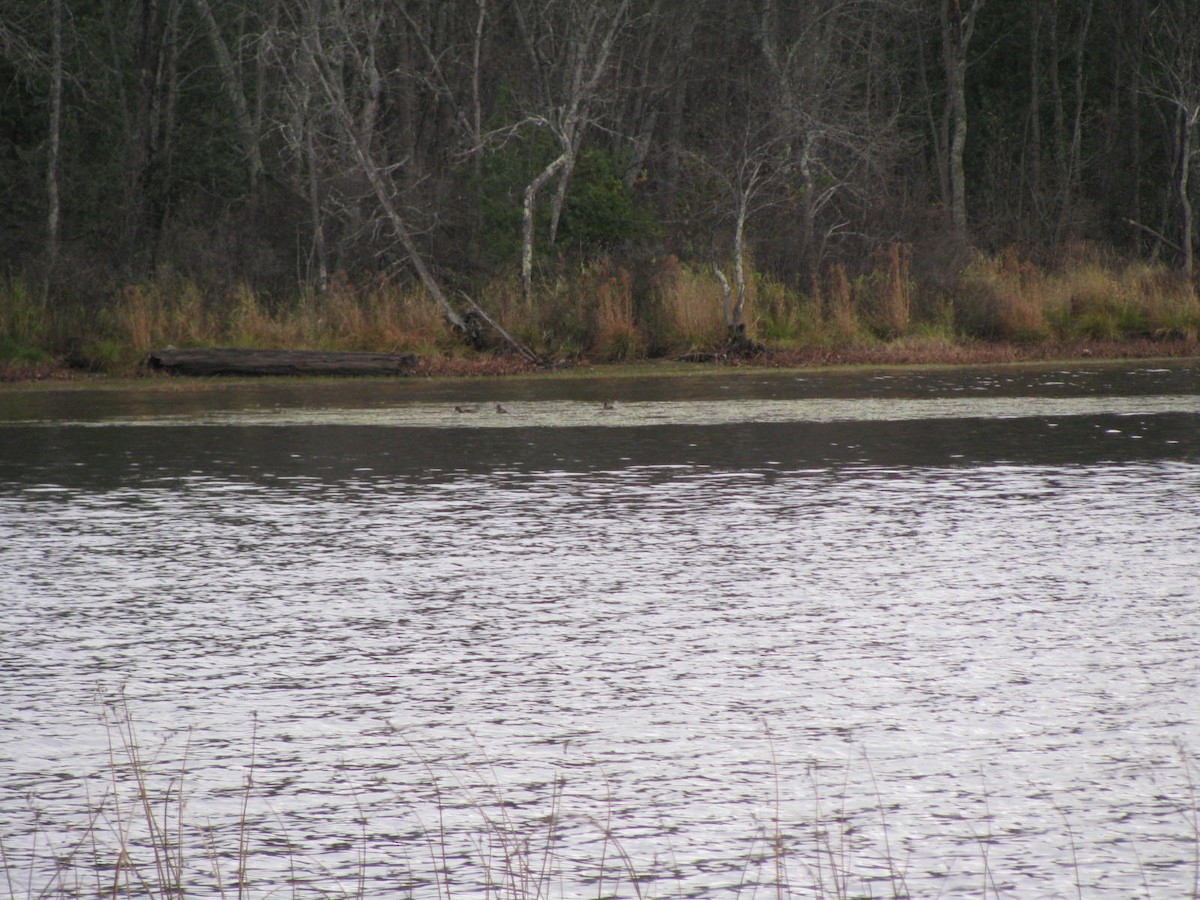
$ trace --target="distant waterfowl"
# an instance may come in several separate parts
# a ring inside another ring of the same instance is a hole
[[[477,411],[475,407],[459,406],[455,406],[455,411],[458,413],[473,413]]]
[[[496,413],[506,413],[509,411],[498,402],[495,406]]]
[[[615,407],[613,402],[608,400],[604,400],[601,408],[604,410],[613,410]]]

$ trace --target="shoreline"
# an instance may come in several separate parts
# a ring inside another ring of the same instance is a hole
[[[1142,340],[1029,343],[952,343],[903,340],[876,347],[774,349],[749,358],[724,357],[702,362],[667,357],[619,363],[588,360],[565,361],[542,369],[516,356],[483,356],[424,358],[412,374],[389,376],[274,375],[270,376],[192,376],[155,372],[144,365],[131,373],[112,374],[72,368],[62,361],[36,363],[0,362],[0,390],[38,388],[176,388],[228,384],[267,383],[328,383],[334,381],[460,379],[594,377],[629,378],[650,375],[694,376],[791,370],[826,371],[880,368],[965,368],[979,366],[1104,363],[1139,361],[1200,359],[1200,340]]]

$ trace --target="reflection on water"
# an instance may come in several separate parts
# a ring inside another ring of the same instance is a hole
[[[984,406],[944,419],[675,424],[656,427],[390,427],[377,424],[94,427],[43,424],[0,427],[0,836],[20,847],[33,803],[48,823],[69,821],[80,775],[105,770],[109,752],[97,710],[122,690],[152,743],[170,764],[190,727],[189,814],[220,827],[237,820],[254,716],[258,716],[252,816],[300,844],[311,884],[354,883],[358,810],[367,819],[369,895],[404,893],[429,858],[414,832],[442,805],[455,867],[467,881],[480,852],[463,836],[488,782],[500,784],[515,818],[538,815],[561,774],[565,857],[591,859],[607,815],[624,850],[649,869],[656,855],[672,892],[731,897],[762,830],[779,826],[800,857],[814,858],[814,820],[841,821],[845,851],[880,876],[883,837],[913,896],[979,896],[985,876],[1014,896],[1065,896],[1178,896],[1191,890],[1196,842],[1184,750],[1199,748],[1200,601],[1194,570],[1200,538],[1200,440],[1187,393],[1165,411],[1035,412],[1013,419],[989,418]],[[578,872],[563,874],[563,894],[591,895]]]

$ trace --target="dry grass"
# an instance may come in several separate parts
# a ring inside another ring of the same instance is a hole
[[[535,795],[514,803],[496,776],[491,760],[445,773],[419,761],[419,752],[402,740],[398,752],[423,766],[432,803],[397,797],[397,815],[408,822],[401,833],[373,836],[358,804],[347,821],[342,849],[357,860],[357,873],[334,873],[289,833],[279,813],[264,815],[255,786],[260,764],[252,727],[247,764],[235,794],[225,805],[237,811],[220,825],[196,822],[188,812],[189,734],[180,748],[165,741],[147,751],[124,701],[105,710],[110,769],[106,780],[84,780],[78,815],[38,820],[25,840],[0,840],[0,873],[7,877],[10,894],[43,897],[97,896],[179,900],[187,896],[237,897],[304,896],[355,898],[378,896],[381,889],[394,896],[481,897],[526,900],[569,895],[573,885],[598,898],[677,896],[685,889],[674,846],[665,846],[648,857],[631,853],[620,836],[625,827],[610,807],[599,815],[571,815],[563,806],[565,779],[557,773]],[[748,823],[749,850],[729,891],[767,892],[777,898],[875,896],[870,885],[887,881],[894,896],[906,896],[903,861],[894,857],[886,837],[880,846],[866,846],[847,817],[845,797],[823,798],[814,769],[809,769],[814,806],[812,820],[800,829],[780,815],[781,791],[778,775],[763,791],[773,791],[775,812],[770,821]],[[379,884],[381,862],[391,874],[386,885]],[[329,852],[319,841],[312,853]]]
[[[876,249],[873,269],[856,281],[854,288],[855,304],[860,314],[880,336],[890,339],[903,335],[910,325],[914,287],[910,278],[911,248],[907,245],[892,242]],[[844,319],[846,314],[843,308],[839,316]]]
[[[1022,260],[1014,253],[1007,253],[995,258],[981,258],[971,263],[963,273],[954,301],[958,324],[966,333],[991,340],[1037,341],[1050,336],[1047,312],[1054,312],[1059,300],[1047,292],[1046,273]]]
[[[1038,266],[1015,250],[975,258],[962,273],[954,293],[921,293],[910,276],[911,257],[906,245],[881,245],[868,268],[854,275],[836,261],[803,289],[750,272],[747,318],[751,338],[790,358],[922,359],[949,362],[977,358],[1042,358],[1078,347],[1096,353],[1134,352],[1152,342],[1151,355],[1173,355],[1200,340],[1200,298],[1179,272],[1160,266],[1117,261],[1085,248],[1069,250],[1054,267]],[[151,348],[216,346],[416,353],[433,368],[485,372],[511,368],[471,349],[454,333],[421,288],[377,276],[358,284],[340,273],[327,290],[277,298],[243,284],[209,291],[189,280],[170,276],[129,285],[86,306],[57,307],[19,278],[0,283],[0,378],[52,378],[55,358],[74,367],[112,373],[136,371]],[[726,342],[721,286],[710,270],[668,256],[630,271],[611,259],[601,259],[542,283],[527,302],[515,271],[496,275],[475,293],[480,305],[522,343],[558,363],[634,361],[652,356],[716,358]],[[998,346],[986,351],[975,345],[981,341]]]
[[[834,263],[829,268],[826,280],[825,301],[826,321],[832,325],[835,331],[848,339],[858,331],[854,307],[853,289],[845,268],[839,263]]]
[[[58,799],[52,816],[31,807],[32,825],[0,838],[0,871],[13,897],[138,897],[150,900],[179,900],[186,896],[237,898],[286,896],[360,898],[371,896],[481,897],[514,900],[574,896],[641,898],[695,895],[695,878],[708,867],[685,874],[669,823],[663,823],[663,845],[648,855],[644,839],[635,854],[622,836],[645,828],[619,819],[610,800],[606,810],[580,813],[564,807],[566,781],[559,770],[539,784],[520,788],[520,799],[508,795],[485,752],[481,764],[459,762],[448,771],[422,761],[419,750],[398,737],[397,755],[425,770],[423,798],[398,795],[382,832],[374,831],[358,798],[345,809],[344,833],[332,845],[327,837],[290,834],[279,806],[287,797],[257,786],[270,762],[257,750],[256,723],[249,731],[246,761],[237,785],[223,789],[221,822],[198,822],[188,808],[195,799],[189,784],[190,732],[146,748],[126,704],[118,701],[104,713],[110,748],[108,776],[80,779],[75,811]],[[872,769],[867,758],[837,766],[809,765],[806,785],[783,785],[769,730],[770,773],[761,788],[770,813],[746,824],[744,854],[706,887],[721,895],[789,898],[910,897],[911,845],[892,832],[882,788],[875,782],[875,806],[847,796],[851,765]],[[990,809],[981,823],[962,822],[978,843],[982,897],[995,890],[1005,874],[992,871],[988,853],[995,840]],[[1187,897],[1200,897],[1200,828],[1194,788],[1180,803],[1184,840],[1195,845],[1193,886]],[[1070,857],[1061,861],[1081,892],[1084,875],[1075,854],[1075,836],[1064,814]],[[784,815],[784,794],[792,801],[808,797],[809,811],[798,818]],[[1181,747],[1178,754],[1188,783],[1194,785],[1195,763]],[[347,784],[331,786],[330,797],[347,794]]]
[[[421,289],[396,286],[383,278],[359,287],[342,275],[323,293],[306,293],[286,304],[240,283],[225,294],[205,295],[192,281],[167,281],[127,286],[110,313],[114,338],[142,354],[160,346],[236,346],[262,348],[399,351],[431,346],[448,339],[448,331],[433,305]]]
[[[692,267],[676,263],[672,275],[664,285],[663,305],[666,333],[663,342],[677,352],[718,346],[725,338],[725,326],[722,308],[723,297],[721,287],[715,276]],[[748,307],[746,312],[747,320],[752,315]]]
[[[595,308],[595,331],[592,346],[592,353],[596,358],[611,362],[629,361],[643,356],[644,345],[635,320],[631,277],[628,271],[605,258],[590,275],[590,292],[594,298]]]
[[[977,258],[964,273],[955,305],[964,331],[983,338],[1030,342],[1049,339],[1107,341],[1150,339],[1181,339],[1195,341],[1200,334],[1200,298],[1179,272],[1143,263],[1120,263],[1084,253],[1068,254],[1056,269],[1040,268],[1010,249],[998,256]]]

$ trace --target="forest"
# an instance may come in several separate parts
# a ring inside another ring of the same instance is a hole
[[[7,0],[0,18],[0,359],[60,357],[104,369],[165,343],[452,352],[511,344],[558,358],[626,359],[754,347],[833,346],[902,340],[1009,341],[1196,340],[1200,329],[1195,257],[1200,115],[1200,13],[1190,0]]]

